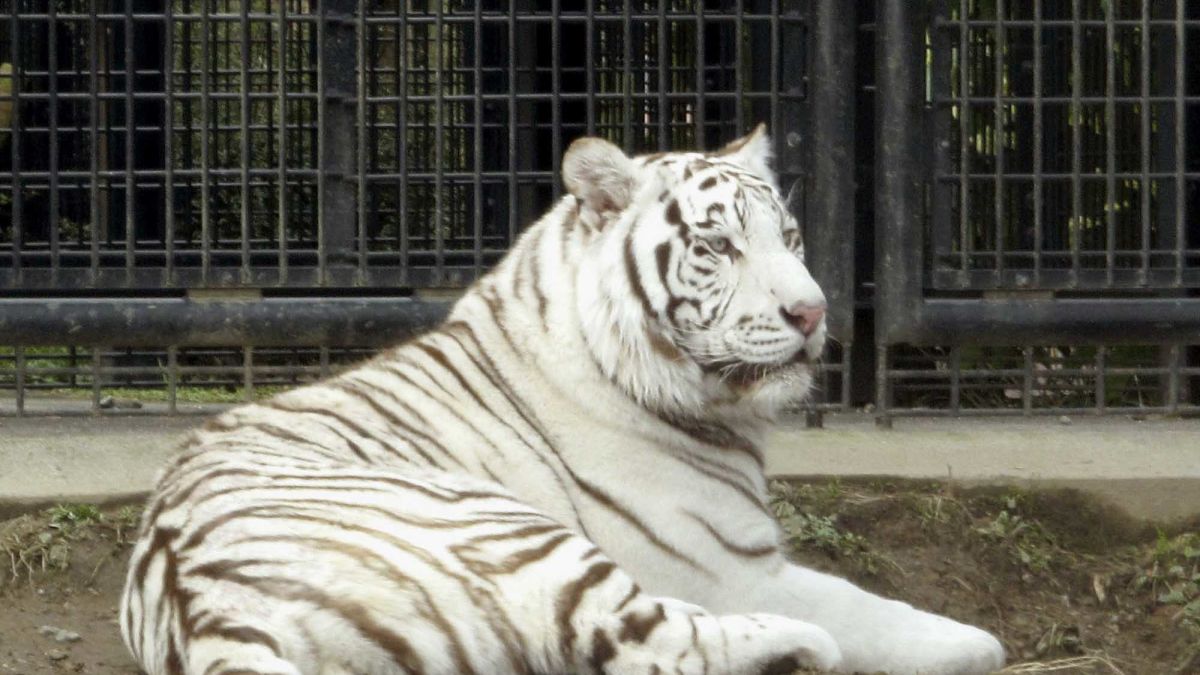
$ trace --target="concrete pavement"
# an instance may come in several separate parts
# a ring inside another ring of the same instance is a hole
[[[877,430],[870,417],[862,415],[832,415],[823,430],[787,426],[772,435],[766,445],[767,471],[774,476],[859,478],[879,476],[956,481],[965,484],[1002,483],[1028,487],[1075,487],[1099,494],[1140,518],[1171,519],[1200,514],[1200,420],[1132,420],[1128,418],[1073,418],[1068,426],[1057,419],[897,419],[894,430]],[[51,502],[108,502],[137,499],[149,489],[155,474],[184,431],[203,422],[203,416],[172,416],[0,417],[0,514]]]

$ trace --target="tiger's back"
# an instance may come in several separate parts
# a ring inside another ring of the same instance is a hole
[[[129,649],[148,673],[156,674],[527,673],[785,673],[800,667],[980,674],[997,657],[990,636],[788,564],[767,504],[763,462],[754,442],[779,408],[806,396],[825,337],[823,296],[803,265],[802,243],[767,170],[767,140],[761,130],[713,155],[682,153],[631,159],[603,140],[585,139],[574,144],[562,162],[569,195],[524,234],[501,263],[465,293],[444,325],[337,377],[224,413],[190,436],[156,483],[131,560],[120,625]],[[877,637],[894,625],[925,627],[920,620],[952,637],[906,655]]]

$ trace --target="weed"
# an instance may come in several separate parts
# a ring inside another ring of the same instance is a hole
[[[1191,653],[1200,655],[1200,532],[1189,532],[1171,538],[1160,530],[1155,545],[1133,582],[1135,589],[1149,592],[1157,606],[1178,607],[1175,618],[1187,633],[1192,644]]]
[[[986,543],[1003,548],[1016,565],[1031,572],[1040,573],[1048,572],[1054,559],[1057,547],[1053,537],[1035,520],[1030,520],[1005,508],[998,512],[994,518],[983,525],[973,528],[972,532]]]
[[[773,486],[773,509],[784,531],[787,543],[794,549],[817,550],[837,560],[849,561],[861,571],[873,576],[878,574],[883,565],[899,568],[890,559],[874,551],[863,536],[839,528],[836,514],[826,515],[810,511],[813,505],[832,510],[838,500],[844,497],[845,493],[840,483],[834,481],[824,486],[794,485],[778,483]]]
[[[60,504],[49,509],[49,526],[58,529],[72,529],[78,526],[104,521],[104,516],[96,506],[88,504]]]

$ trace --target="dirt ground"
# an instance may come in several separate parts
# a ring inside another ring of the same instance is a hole
[[[884,482],[846,483],[777,483],[773,505],[801,562],[844,575],[873,590],[988,628],[1002,638],[1014,664],[1002,672],[1152,675],[1200,672],[1200,519],[1161,527],[1134,521],[1074,492],[1033,493],[1004,490],[958,491],[940,485]],[[0,522],[0,675],[77,672],[100,675],[132,675],[138,672],[121,644],[116,624],[117,602],[137,512],[133,507],[102,509],[73,504]]]

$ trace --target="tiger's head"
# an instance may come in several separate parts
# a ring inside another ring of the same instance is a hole
[[[826,341],[825,297],[806,267],[801,232],[778,189],[766,130],[763,126],[715,153],[685,152],[629,157],[605,139],[585,138],[574,142],[563,159],[564,185],[579,203],[579,217],[595,233],[580,259],[576,286],[577,306],[585,339],[602,371],[643,405],[666,412],[708,414],[728,406],[769,418],[782,407],[802,400],[811,389],[813,365]]]

